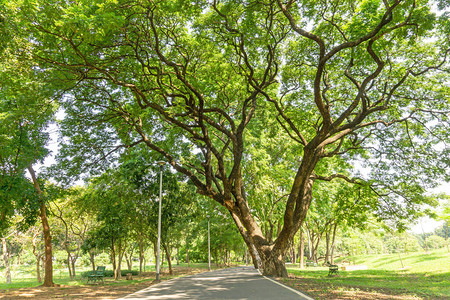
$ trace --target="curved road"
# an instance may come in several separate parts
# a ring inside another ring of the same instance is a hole
[[[252,267],[236,267],[188,276],[165,281],[120,299],[129,299],[139,300],[146,299],[150,300],[171,299],[257,299],[284,299],[282,300],[304,299],[313,300],[310,297],[259,274],[257,270]]]

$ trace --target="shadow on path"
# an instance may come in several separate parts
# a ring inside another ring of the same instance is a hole
[[[203,273],[190,276],[178,278],[163,282],[122,298],[127,300],[134,299],[136,300],[141,299],[212,299],[281,299],[285,300],[298,299],[311,299],[304,295],[278,283],[271,281],[260,275],[258,271],[252,267],[238,267]]]

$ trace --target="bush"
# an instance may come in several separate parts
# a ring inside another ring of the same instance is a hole
[[[111,260],[110,255],[104,252],[101,253],[95,256],[95,264],[98,265],[107,265],[111,263]]]
[[[438,249],[445,246],[445,239],[439,236],[435,235],[431,235],[425,239],[425,242],[428,247],[432,249]]]
[[[127,273],[131,273],[135,276],[139,274],[140,273],[136,270],[131,270],[131,271],[124,269],[126,270],[121,270],[121,274],[124,278],[125,277]],[[114,277],[114,271],[112,270],[105,270],[104,275],[105,273],[105,277]],[[81,274],[82,279],[83,278],[87,278],[87,276],[93,271],[86,271]]]

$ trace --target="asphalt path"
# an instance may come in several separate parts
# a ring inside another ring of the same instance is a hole
[[[133,299],[137,300],[148,299],[215,299],[281,299],[286,300],[297,299],[313,299],[293,289],[264,276],[260,275],[258,271],[252,267],[237,267],[202,273],[194,275],[172,279],[155,285],[120,299],[128,300]]]

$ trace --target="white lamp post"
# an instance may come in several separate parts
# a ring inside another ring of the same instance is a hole
[[[159,200],[158,221],[158,228],[157,247],[156,268],[156,281],[160,281],[160,251],[161,231],[161,219],[162,199],[162,175],[163,167],[165,163],[164,161],[160,161],[156,163],[160,166],[160,187]]]
[[[207,215],[208,223],[208,268],[210,272],[211,270],[211,261],[210,244],[210,219],[209,215]]]

